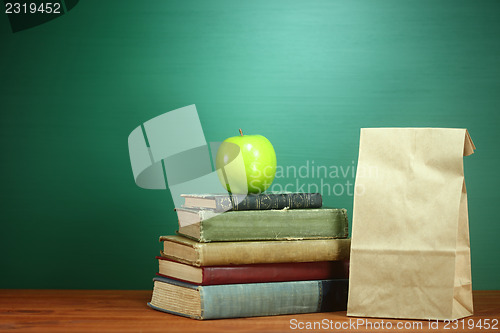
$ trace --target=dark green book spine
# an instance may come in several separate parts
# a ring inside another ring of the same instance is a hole
[[[322,205],[322,197],[320,193],[285,193],[281,194],[260,194],[238,195],[221,196],[215,197],[216,203],[216,212],[232,211],[255,210],[261,210],[282,209],[286,208],[291,209],[297,209],[320,208]]]
[[[286,240],[309,239],[348,238],[348,221],[346,209],[320,208],[318,209],[294,209],[272,210],[250,210],[237,212],[233,211],[218,214],[214,216],[213,212],[199,211],[201,221],[197,224],[199,233],[192,233],[192,226],[179,226],[178,233],[185,236],[190,237],[200,242],[242,241],[261,240]]]

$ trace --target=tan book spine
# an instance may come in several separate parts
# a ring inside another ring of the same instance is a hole
[[[329,239],[307,240],[265,241],[218,242],[210,243],[199,243],[183,237],[177,236],[166,236],[161,238],[165,242],[163,255],[176,260],[196,266],[233,265],[263,263],[296,262],[306,262],[325,261],[344,260],[349,258],[350,250],[350,239]],[[182,244],[186,247],[186,251],[177,251],[177,248],[172,247],[172,243]]]

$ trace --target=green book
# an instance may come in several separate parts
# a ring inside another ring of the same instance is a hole
[[[177,210],[179,221],[179,227],[178,234],[188,237],[200,242],[241,241],[266,240],[292,240],[338,238],[348,238],[348,224],[347,213],[345,209],[331,209],[325,208],[319,209],[269,210],[233,211],[222,213],[217,213],[211,210],[181,208]]]
[[[348,279],[315,280],[263,283],[233,284],[205,286],[196,285],[162,277],[156,277],[154,281],[154,287],[151,301],[147,305],[156,310],[201,320],[206,319],[213,319],[247,317],[339,311],[345,311],[347,306]]]

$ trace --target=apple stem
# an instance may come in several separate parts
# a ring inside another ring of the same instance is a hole
[[[239,132],[242,137],[243,135],[242,130],[240,127]]]

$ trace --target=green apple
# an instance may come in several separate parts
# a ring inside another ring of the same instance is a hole
[[[275,177],[277,164],[275,151],[270,141],[265,137],[261,135],[243,135],[240,128],[240,136],[236,136],[228,138],[221,144],[217,152],[216,159],[216,166],[219,179],[226,190],[235,194],[260,193],[266,190],[272,183]]]

